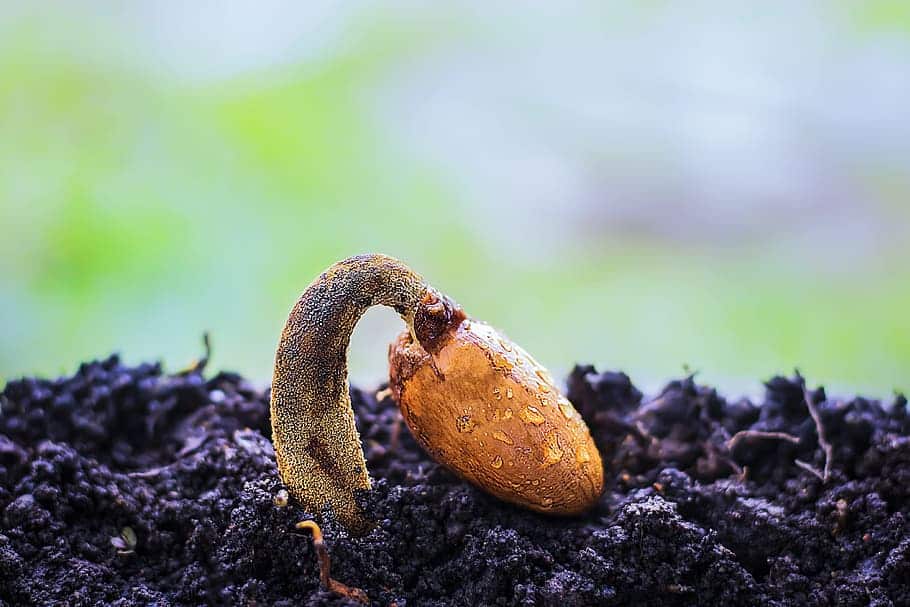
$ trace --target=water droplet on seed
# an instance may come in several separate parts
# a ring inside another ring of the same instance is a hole
[[[513,365],[507,358],[503,356],[498,354],[494,354],[492,362],[494,367],[507,371],[511,371],[513,369]]]
[[[566,400],[561,400],[559,403],[559,407],[561,411],[565,418],[570,419],[572,418],[575,411],[574,408],[570,402]]]
[[[502,467],[503,463],[503,461],[501,457],[497,455],[498,456],[495,456],[491,463],[491,465],[494,469],[498,469]]]
[[[534,406],[528,406],[518,414],[523,421],[537,425],[543,424],[546,419],[544,415]]]
[[[563,451],[559,444],[558,434],[554,431],[547,435],[542,445],[543,466],[548,466],[559,462],[563,456]]]
[[[575,458],[578,463],[586,463],[590,460],[590,456],[586,448],[582,446],[577,449]]]
[[[513,397],[513,391],[511,387],[507,387],[506,392],[506,396],[508,399],[512,399]]]
[[[501,391],[499,387],[494,387],[492,391],[494,396],[497,400],[501,400]]]
[[[502,442],[508,445],[513,445],[514,443],[510,436],[503,432],[498,430],[497,430],[492,433],[493,438]]]
[[[553,382],[552,378],[546,370],[540,368],[536,370],[536,375],[546,384],[552,384]]]

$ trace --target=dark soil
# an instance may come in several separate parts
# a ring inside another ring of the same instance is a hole
[[[456,479],[418,450],[388,397],[377,402],[372,392],[351,392],[376,489],[363,500],[379,524],[369,536],[351,539],[330,519],[323,526],[336,579],[365,590],[375,603],[405,605],[561,605],[692,604],[717,605],[910,605],[910,421],[903,396],[885,406],[867,399],[836,400],[820,389],[809,393],[833,456],[825,483],[825,453],[799,377],[769,380],[763,403],[727,400],[690,378],[674,381],[646,403],[626,376],[578,366],[568,379],[569,395],[590,426],[608,462],[608,489],[595,511],[581,519],[552,519],[504,505]],[[130,367],[114,358],[82,365],[74,376],[51,380],[26,379],[10,382],[2,394],[0,422],[0,603],[11,605],[142,605],[155,604],[306,605],[347,603],[321,589],[311,536],[293,528],[306,514],[294,506],[280,507],[273,503],[281,488],[269,439],[268,395],[230,372],[205,378],[200,370],[167,376],[156,363]],[[729,438],[746,430],[790,433],[794,438],[741,435],[730,445]]]

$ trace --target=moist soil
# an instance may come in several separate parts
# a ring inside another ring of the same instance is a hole
[[[829,398],[822,388],[806,391],[801,376],[771,378],[762,401],[729,400],[689,377],[671,382],[657,395],[644,398],[625,375],[578,365],[568,379],[568,395],[587,422],[605,458],[607,489],[595,510],[580,518],[551,518],[508,506],[469,486],[429,459],[412,439],[387,393],[352,389],[352,399],[375,487],[362,502],[378,523],[368,536],[351,537],[327,514],[322,525],[335,579],[364,590],[376,605],[910,605],[910,421],[902,395],[890,402]],[[11,380],[0,400],[0,605],[343,605],[352,601],[321,589],[316,555],[309,532],[295,530],[295,523],[310,516],[293,504],[284,504],[270,439],[268,394],[233,373],[205,374],[204,363],[179,374],[165,374],[159,364],[125,365],[116,356],[82,365],[71,378]]]

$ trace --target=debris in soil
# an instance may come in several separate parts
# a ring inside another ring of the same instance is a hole
[[[420,605],[832,604],[845,605],[910,605],[910,427],[905,397],[885,406],[868,399],[830,400],[823,389],[807,390],[802,377],[770,379],[763,402],[729,401],[689,377],[669,383],[659,395],[646,401],[625,375],[582,366],[570,373],[568,395],[589,425],[607,464],[608,489],[593,512],[583,518],[556,519],[508,506],[463,483],[426,457],[403,426],[388,394],[351,390],[375,489],[362,500],[379,524],[369,535],[353,539],[330,517],[322,524],[334,579],[352,589],[362,588],[375,604]],[[0,396],[0,605],[138,605],[159,604],[294,605],[357,604],[323,589],[316,549],[308,534],[294,529],[306,516],[282,491],[269,438],[268,395],[231,372],[204,377],[204,364],[167,376],[158,364],[125,365],[115,357],[82,365],[75,375],[53,380],[25,379],[10,382]]]

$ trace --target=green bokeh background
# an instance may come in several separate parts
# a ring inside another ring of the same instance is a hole
[[[129,362],[158,358],[175,370],[200,355],[203,330],[212,334],[215,367],[238,370],[265,384],[269,378],[274,346],[288,310],[301,289],[330,262],[359,252],[380,251],[405,259],[474,315],[498,326],[560,375],[578,361],[626,371],[649,389],[689,368],[734,393],[756,391],[762,379],[798,367],[814,382],[888,398],[893,389],[910,390],[910,266],[906,239],[885,243],[860,263],[842,267],[816,263],[828,251],[782,246],[778,233],[742,242],[710,237],[672,240],[645,230],[535,234],[528,238],[546,240],[546,255],[532,255],[507,223],[509,215],[527,213],[519,199],[502,201],[510,210],[487,215],[458,185],[457,170],[426,158],[390,134],[370,108],[378,86],[415,60],[453,44],[482,45],[492,34],[458,11],[418,24],[370,10],[345,24],[345,37],[317,54],[205,78],[188,78],[135,59],[129,35],[103,19],[30,13],[7,19],[0,46],[0,378],[71,372],[80,361],[119,350]],[[909,225],[910,178],[890,166],[855,177],[865,195],[857,205],[895,225]],[[374,384],[382,380],[386,344],[401,326],[391,311],[371,312],[352,342],[354,380]],[[876,2],[861,11],[832,9],[855,33],[853,45],[895,40],[906,49],[910,18],[900,3]],[[671,190],[656,217],[671,223],[676,210]],[[834,250],[852,246],[845,239],[823,244]]]

